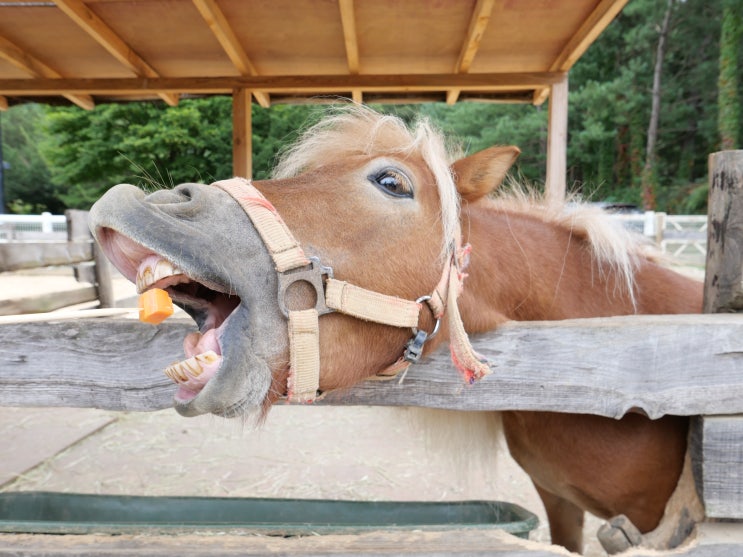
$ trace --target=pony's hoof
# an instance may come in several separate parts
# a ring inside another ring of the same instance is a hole
[[[619,515],[612,518],[608,523],[604,523],[598,530],[597,536],[601,544],[606,552],[611,555],[623,552],[630,548],[640,545],[642,541],[642,534],[628,518],[624,515]]]

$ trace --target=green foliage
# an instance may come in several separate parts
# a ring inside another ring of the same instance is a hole
[[[147,188],[168,187],[181,182],[209,182],[232,176],[232,135],[231,100],[227,97],[212,97],[201,99],[182,100],[177,107],[168,107],[161,103],[108,104],[97,106],[93,111],[84,111],[77,108],[48,108],[46,124],[47,139],[41,144],[41,150],[52,171],[52,182],[59,186],[59,196],[67,207],[87,208],[110,187],[117,183],[126,182]],[[293,139],[308,117],[308,110],[302,107],[277,106],[267,110],[253,105],[253,129],[254,177],[263,179],[269,175],[277,151],[285,142]]]
[[[459,138],[466,153],[473,153],[494,145],[516,145],[523,151],[517,162],[515,172],[520,178],[535,183],[544,183],[546,163],[547,113],[546,107],[536,107],[529,105],[507,105],[468,103],[460,103],[453,106],[441,104],[423,105],[420,109],[422,113],[430,115],[431,120],[435,122],[446,135]]]
[[[146,187],[167,186],[186,181],[204,181],[231,175],[231,105],[228,98],[215,97],[201,100],[184,100],[175,107],[166,107],[161,103],[108,104],[97,106],[93,111],[84,111],[77,108],[47,108],[47,139],[41,145],[42,153],[53,171],[52,182],[60,187],[60,197],[68,207],[87,208],[110,187],[116,183],[127,182]]]
[[[641,199],[639,190],[645,155],[646,135],[650,112],[654,55],[664,3],[653,0],[633,0],[582,57],[571,72],[569,165],[578,188],[599,192],[607,198],[638,203]],[[661,96],[661,112],[654,179],[658,185],[656,195],[661,210],[678,203],[675,197],[687,195],[683,186],[706,176],[707,153],[717,150],[716,89],[721,0],[711,0],[706,2],[679,2],[675,9],[664,62]]]
[[[43,118],[43,108],[37,105],[26,105],[13,108],[4,113],[0,113],[0,125],[2,125],[3,157],[6,167],[4,171],[4,196],[8,209],[13,213],[37,213],[45,211],[58,212],[64,210],[64,205],[56,199],[56,191],[50,181],[50,172],[38,152],[38,144],[43,136],[40,130],[40,124]]]
[[[718,123],[720,134],[721,148],[728,150],[735,149],[740,145],[741,129],[743,122],[741,118],[741,99],[740,86],[742,81],[739,77],[741,70],[740,58],[743,53],[743,0],[723,0],[722,27],[720,41],[719,74],[718,83],[719,92],[718,97],[719,108]]]

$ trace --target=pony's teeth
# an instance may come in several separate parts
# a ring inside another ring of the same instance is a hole
[[[173,364],[167,367],[164,372],[167,376],[177,383],[184,383],[197,378],[205,371],[203,366],[215,363],[220,357],[213,351],[209,351]]]
[[[183,271],[177,266],[162,258],[155,258],[153,257],[146,260],[138,271],[136,279],[136,286],[138,293],[142,293],[162,279],[169,276],[182,275]]]

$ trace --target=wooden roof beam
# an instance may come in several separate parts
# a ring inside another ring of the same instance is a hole
[[[492,12],[494,4],[494,0],[478,0],[471,17],[466,37],[464,42],[458,59],[454,69],[455,73],[468,73],[479,48],[482,37],[488,25]],[[446,104],[454,104],[457,100],[461,91],[457,89],[452,89],[447,92]]]
[[[242,76],[256,76],[260,74],[244,50],[227,19],[215,0],[192,0],[194,4],[232,62]],[[267,108],[271,105],[269,95],[263,92],[253,92],[253,96],[262,107]]]
[[[85,5],[82,0],[54,0],[54,4],[91,36],[112,55],[120,62],[139,77],[148,78],[157,78],[161,76],[143,59],[110,27]],[[170,106],[176,106],[178,102],[178,93],[161,92],[157,94]]]
[[[4,111],[8,110],[9,106],[9,104],[8,99],[4,96],[0,96],[0,111]]]
[[[551,65],[549,71],[554,72],[564,72],[568,71],[625,6],[628,0],[601,0],[594,10],[565,45]],[[538,105],[545,101],[550,91],[549,86],[535,91],[533,104]]]
[[[328,75],[272,76],[258,76],[244,77],[234,76],[191,78],[151,78],[49,79],[0,79],[0,95],[51,95],[84,93],[118,95],[141,95],[154,92],[186,92],[200,94],[229,94],[234,89],[244,88],[252,91],[279,92],[285,94],[337,94],[350,91],[357,88],[370,93],[388,93],[442,92],[454,88],[469,92],[516,92],[550,86],[562,80],[565,74],[560,72],[516,72],[512,73],[426,74],[395,75],[391,74]]]
[[[354,0],[338,0],[341,18],[345,47],[348,67],[350,75],[358,75],[360,71],[359,53],[355,19]],[[363,100],[363,95],[361,89],[353,89],[352,96],[354,102],[361,103]]]
[[[16,67],[36,78],[60,78],[63,76],[41,61],[32,56],[16,45],[4,37],[0,36],[0,58],[4,59]],[[86,110],[91,110],[95,105],[93,98],[91,96],[82,94],[70,94],[64,96],[69,100],[78,106]],[[6,109],[7,107],[7,98],[6,100]]]

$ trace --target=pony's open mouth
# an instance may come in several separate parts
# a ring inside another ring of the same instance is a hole
[[[198,332],[189,333],[182,344],[186,358],[167,367],[163,372],[179,386],[175,398],[178,403],[186,403],[196,397],[204,387],[217,373],[222,363],[222,336],[231,315],[240,304],[241,299],[227,287],[210,282],[208,285],[188,275],[175,263],[163,256],[153,252],[118,233],[108,229],[104,235],[107,252],[116,266],[128,279],[135,283],[139,294],[153,288],[159,288],[167,291],[173,302],[191,316],[198,326]]]

